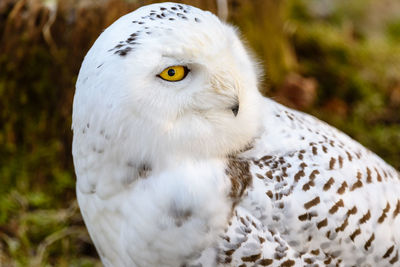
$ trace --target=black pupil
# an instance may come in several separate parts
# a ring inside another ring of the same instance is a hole
[[[175,75],[175,70],[173,69],[169,69],[168,71],[168,75],[172,77],[173,76]]]

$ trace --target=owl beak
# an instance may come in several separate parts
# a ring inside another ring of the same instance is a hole
[[[235,104],[235,105],[231,107],[231,109],[235,117],[237,116],[239,109],[239,103]]]

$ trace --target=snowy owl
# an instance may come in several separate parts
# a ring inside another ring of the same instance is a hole
[[[212,14],[184,4],[162,3],[143,7],[120,18],[102,33],[84,59],[77,81],[73,107],[73,153],[77,182],[77,198],[90,235],[105,266],[377,266],[400,266],[400,180],[398,172],[377,156],[344,134],[313,117],[285,107],[260,95],[257,88],[257,66],[241,42],[235,29],[221,21]]]

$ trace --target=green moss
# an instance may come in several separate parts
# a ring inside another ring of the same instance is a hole
[[[341,129],[366,146],[370,148],[394,166],[400,168],[399,153],[400,149],[399,128],[400,116],[399,107],[391,105],[391,90],[400,84],[400,49],[396,40],[399,28],[398,19],[383,18],[390,23],[377,23],[373,24],[370,20],[380,16],[369,6],[378,4],[374,1],[337,1],[323,14],[315,12],[316,7],[303,0],[292,0],[291,22],[296,30],[291,36],[301,68],[302,75],[315,77],[319,83],[317,104],[312,109],[313,114]],[[326,108],[333,99],[338,99],[345,104],[346,114],[336,114]],[[294,10],[293,7],[302,8],[306,10]],[[298,16],[299,12],[308,16]],[[371,25],[370,30],[364,25]]]

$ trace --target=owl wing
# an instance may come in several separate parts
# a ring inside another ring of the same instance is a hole
[[[231,220],[229,229],[223,236],[219,247],[218,262],[230,266],[306,266],[309,264],[323,264],[322,260],[316,257],[312,252],[300,253],[290,246],[280,233],[271,228],[265,227],[265,225],[250,212],[242,207],[237,207]]]
[[[263,114],[267,114],[263,120],[264,129],[250,150],[243,153],[240,160],[248,162],[251,182],[244,193],[244,197],[236,206],[229,226],[220,244],[220,261],[235,266],[305,266],[309,264],[356,266],[367,264],[383,266],[399,266],[400,234],[400,182],[399,173],[374,154],[344,134],[324,123],[308,115],[288,109],[269,100],[265,100]]]

